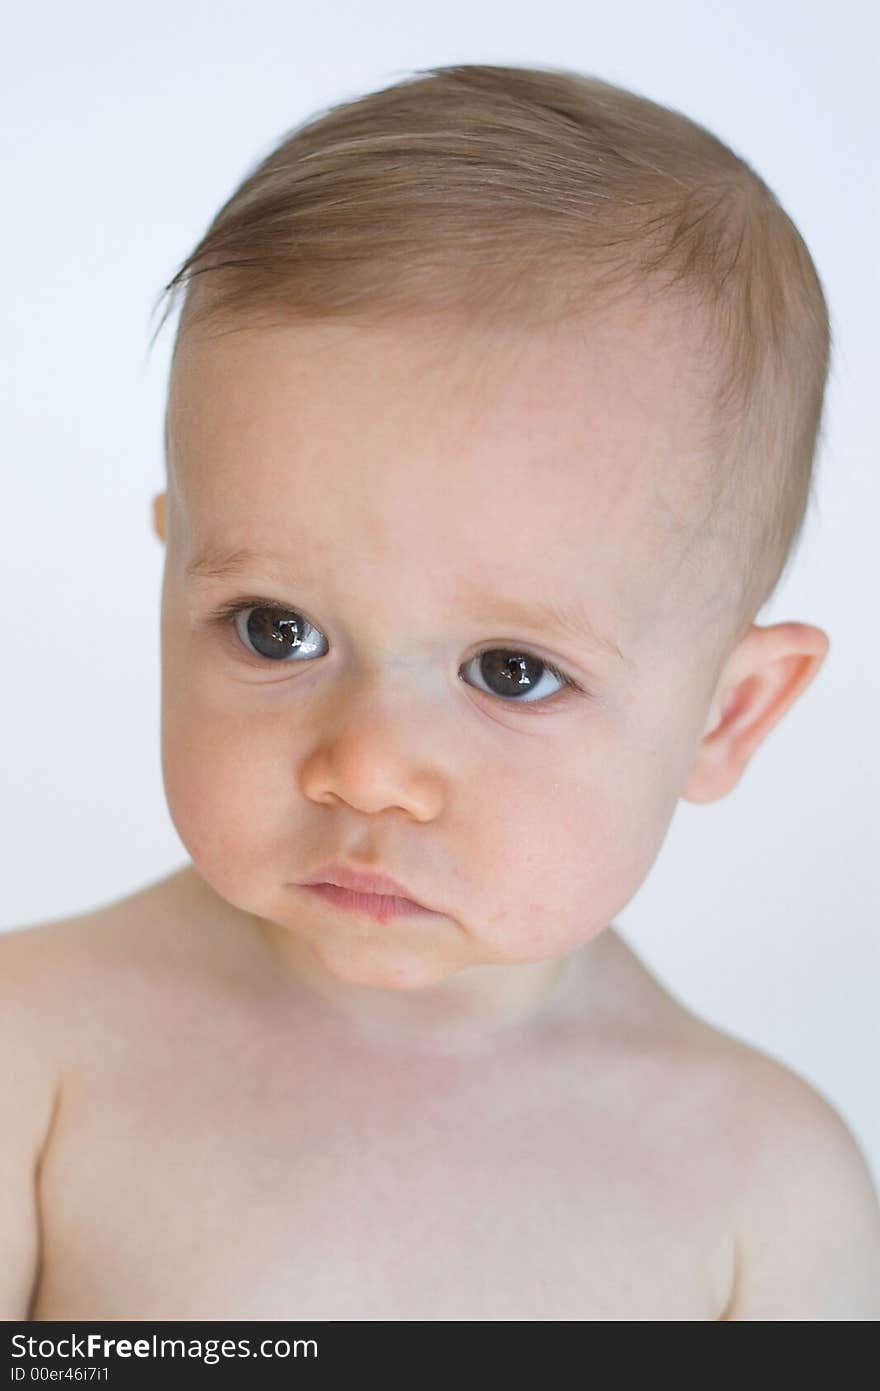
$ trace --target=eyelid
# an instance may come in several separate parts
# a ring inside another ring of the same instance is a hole
[[[475,687],[477,693],[504,706],[525,707],[550,714],[565,702],[567,696],[581,696],[590,700],[596,699],[592,692],[583,686],[563,668],[534,652],[529,642],[506,639],[483,646],[468,661],[488,651],[507,650],[533,656],[564,684],[561,689],[548,698],[535,701],[510,701]],[[235,596],[209,611],[206,623],[212,627],[217,625],[229,628],[243,657],[261,669],[274,665],[283,666],[299,665],[295,662],[273,663],[271,659],[262,659],[244,646],[235,630],[235,618],[243,611],[251,608],[264,607],[298,614],[311,626],[322,632],[299,607],[269,597],[246,594]]]

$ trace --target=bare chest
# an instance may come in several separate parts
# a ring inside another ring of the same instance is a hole
[[[41,1178],[44,1256],[33,1319],[640,1320],[716,1319],[724,1302],[728,1257],[719,1214],[706,1184],[697,1184],[668,1132],[659,1133],[656,1104],[611,1084],[592,1087],[557,1069],[513,1069],[511,1075],[442,1063],[387,1069],[376,1058],[341,1056],[305,1045],[282,1067],[266,1047],[194,1034],[140,1053],[123,1048],[114,1058],[73,1072]]]

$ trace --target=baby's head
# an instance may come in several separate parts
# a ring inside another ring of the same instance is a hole
[[[339,107],[295,131],[247,177],[166,290],[189,281],[172,367],[167,420],[168,492],[156,501],[156,529],[167,542],[162,618],[163,772],[171,816],[199,874],[224,900],[303,944],[338,981],[400,989],[437,985],[465,968],[556,961],[599,934],[637,891],[655,860],[679,800],[714,801],[732,790],[757,746],[818,670],[829,640],[809,624],[754,625],[794,550],[807,507],[828,362],[828,318],[819,280],[799,234],[762,181],[716,138],[681,115],[594,79],[557,71],[467,67],[436,71]],[[435,915],[378,919],[332,907],[301,886],[330,860],[391,874]]]

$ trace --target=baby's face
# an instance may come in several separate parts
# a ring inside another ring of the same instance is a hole
[[[718,669],[698,635],[712,629],[692,568],[699,513],[699,411],[690,402],[697,375],[671,323],[639,311],[618,309],[604,320],[530,335],[442,331],[431,322],[358,329],[327,324],[266,329],[184,341],[173,373],[168,414],[170,482],[162,621],[163,773],[173,821],[200,875],[228,902],[298,937],[337,979],[399,989],[436,983],[471,965],[544,961],[570,952],[603,930],[641,886],[660,848],[703,736]],[[378,920],[326,904],[301,885],[323,862],[366,862],[402,882],[435,915]],[[236,570],[211,576],[221,557],[239,553]]]

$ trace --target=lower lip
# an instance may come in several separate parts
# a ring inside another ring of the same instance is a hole
[[[363,893],[357,892],[334,885],[323,883],[314,885],[306,885],[309,891],[337,907],[365,913],[380,921],[385,921],[398,916],[433,915],[432,911],[414,902],[402,897]]]

